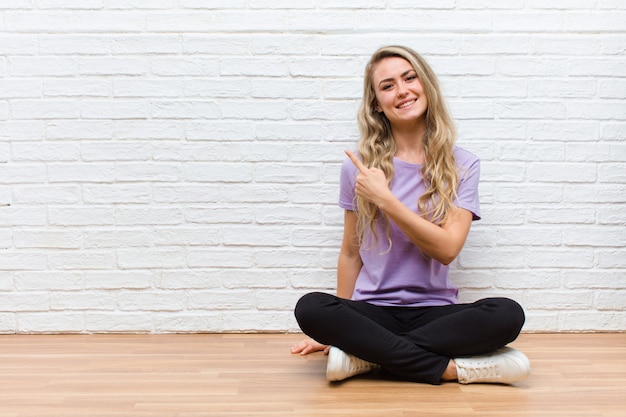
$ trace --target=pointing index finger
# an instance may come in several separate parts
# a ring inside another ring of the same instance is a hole
[[[367,171],[367,167],[350,151],[349,150],[345,150],[346,155],[348,156],[353,163],[361,173],[365,173]]]

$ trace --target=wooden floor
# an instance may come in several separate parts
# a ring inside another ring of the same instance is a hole
[[[531,360],[533,372],[530,378],[513,386],[497,385],[463,385],[448,383],[438,386],[372,378],[366,375],[333,385],[325,381],[325,356],[320,353],[304,357],[289,354],[289,347],[303,336],[296,334],[160,335],[0,335],[0,417],[129,416],[163,417],[240,416],[350,416],[402,417],[407,416],[505,416],[626,417],[626,334],[617,334],[524,334],[511,345],[524,351]]]

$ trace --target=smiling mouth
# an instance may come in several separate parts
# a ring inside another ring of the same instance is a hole
[[[411,105],[417,101],[417,99],[413,99],[413,100],[408,101],[401,104],[396,107],[400,109],[405,108]]]

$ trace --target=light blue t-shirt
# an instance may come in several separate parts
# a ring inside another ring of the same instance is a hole
[[[379,221],[376,225],[378,240],[374,246],[369,228],[366,232],[365,243],[361,245],[360,254],[363,264],[357,279],[352,299],[383,306],[405,306],[412,307],[445,305],[458,303],[458,290],[450,281],[448,275],[449,267],[423,254],[394,223],[390,221],[391,239],[393,243],[390,252],[383,222]],[[459,181],[456,205],[471,212],[474,220],[480,219],[478,188],[480,172],[480,162],[477,156],[459,147],[454,147],[454,153],[459,171]],[[391,191],[402,203],[417,213],[417,199],[426,191],[421,172],[421,165],[408,163],[394,158],[395,173],[391,185]],[[339,206],[347,210],[357,211],[354,192],[358,170],[350,160],[346,159],[341,168]]]

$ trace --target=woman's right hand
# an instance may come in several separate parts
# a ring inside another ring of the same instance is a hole
[[[328,354],[330,346],[322,344],[318,342],[311,338],[307,338],[291,347],[291,353],[294,354],[307,355],[307,354],[319,351],[324,351],[324,354]]]

